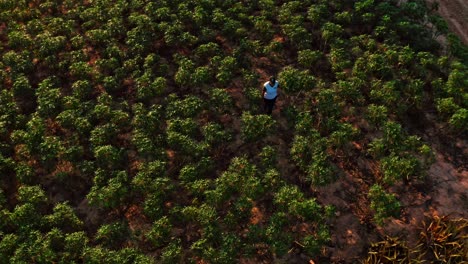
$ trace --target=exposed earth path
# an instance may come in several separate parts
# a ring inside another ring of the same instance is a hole
[[[438,13],[447,21],[449,29],[453,32],[457,34],[462,41],[468,46],[468,0],[439,0],[435,1],[433,0],[429,0],[428,3],[437,2],[439,3]]]

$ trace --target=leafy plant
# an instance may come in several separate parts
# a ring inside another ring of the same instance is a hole
[[[171,94],[168,98],[168,104],[166,110],[166,114],[168,118],[183,117],[195,117],[204,107],[203,100],[198,97],[191,95],[185,98],[180,100],[175,94]]]
[[[301,71],[292,67],[287,66],[279,73],[278,78],[281,82],[281,86],[285,93],[289,94],[293,94],[302,91],[309,91],[313,89],[315,85],[315,79],[307,70]]]
[[[166,216],[154,222],[152,227],[150,231],[147,235],[148,238],[155,247],[159,247],[165,243],[168,240],[172,226],[169,219]]]
[[[276,121],[270,116],[266,115],[253,115],[248,112],[243,112],[241,119],[242,123],[241,128],[241,135],[243,139],[247,142],[253,142],[259,140],[268,136],[272,132],[276,125]]]
[[[387,193],[382,186],[375,184],[369,190],[368,196],[371,201],[370,207],[374,212],[374,219],[380,226],[386,218],[391,217],[398,217],[400,214],[400,207],[401,207],[400,203],[396,198],[394,194]]]
[[[97,231],[95,239],[102,242],[105,246],[112,247],[118,247],[118,245],[127,239],[128,233],[129,232],[128,228],[125,223],[117,222],[116,222],[109,224],[105,224],[99,227]]]
[[[229,135],[227,131],[225,131],[221,125],[216,123],[209,123],[202,127],[202,133],[205,138],[205,140],[211,144],[218,144],[220,143],[229,141],[231,139],[231,135]]]
[[[435,159],[431,145],[409,132],[424,129],[437,132],[438,141],[459,140],[465,134],[468,113],[466,48],[458,37],[447,31],[447,25],[425,1],[328,0],[162,1],[131,0],[53,1],[2,0],[0,7],[0,263],[216,263],[301,261],[307,257],[325,263],[334,262],[325,245],[340,250],[329,227],[340,212],[320,202],[328,200],[320,186],[331,183],[340,175],[347,175],[371,188],[367,197],[361,197],[360,211],[370,202],[377,224],[398,214],[401,207],[390,186],[403,179],[410,185],[427,186],[424,176]],[[417,247],[410,248],[400,239],[386,238],[385,242],[371,247],[373,262],[464,262],[465,222],[428,219]],[[262,84],[268,75],[277,75],[280,84],[279,111],[272,116],[262,115]],[[444,50],[434,37],[447,38],[447,46]],[[353,261],[359,252],[353,252],[345,261]],[[353,195],[355,187],[345,191]]]
[[[305,49],[306,50],[302,50],[298,51],[298,63],[304,67],[307,68],[311,68],[317,64],[323,57],[323,53],[319,51],[315,50]]]
[[[401,179],[409,180],[413,177],[418,177],[420,174],[421,166],[419,160],[413,156],[401,157],[394,155],[389,156],[382,159],[382,169],[384,177],[383,181],[388,184],[393,184],[397,181]]]

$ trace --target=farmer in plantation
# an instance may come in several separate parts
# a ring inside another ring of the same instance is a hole
[[[277,98],[278,94],[279,83],[274,76],[271,76],[268,82],[264,83],[262,96],[264,101],[264,109],[268,115],[271,115]]]

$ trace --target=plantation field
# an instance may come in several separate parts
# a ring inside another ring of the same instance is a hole
[[[0,263],[463,263],[468,261],[468,52],[464,1],[385,0],[234,0],[0,0]],[[272,74],[280,83],[279,95],[272,115],[267,115],[263,108],[262,87]]]

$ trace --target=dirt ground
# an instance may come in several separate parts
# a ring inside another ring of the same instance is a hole
[[[463,42],[468,46],[468,0],[428,0],[429,3],[438,2],[439,5],[438,12],[447,22],[450,30],[456,33]]]
[[[369,226],[364,219],[359,219],[358,215],[366,213],[360,212],[360,208],[354,208],[349,203],[349,195],[358,193],[359,183],[356,179],[350,175],[321,191],[319,198],[323,203],[335,205],[338,209],[336,221],[332,225],[332,247],[328,249],[330,258],[335,263],[352,263],[357,261],[358,256],[363,254],[370,243],[378,241],[380,236],[384,234],[405,239],[411,244],[418,237],[418,229],[426,217],[439,216],[448,216],[452,218],[468,218],[468,172],[466,160],[468,159],[468,146],[466,140],[460,140],[456,144],[456,151],[461,153],[446,153],[444,143],[438,140],[431,145],[435,152],[435,162],[430,168],[427,175],[427,184],[420,186],[415,185],[407,186],[403,184],[394,186],[391,192],[398,194],[398,198],[405,209],[400,219],[389,220],[381,227]],[[458,35],[463,42],[468,46],[468,0],[437,0],[439,4],[438,12],[447,22],[450,30]],[[431,142],[431,133],[425,136],[426,142]],[[428,0],[430,3],[436,0]]]

